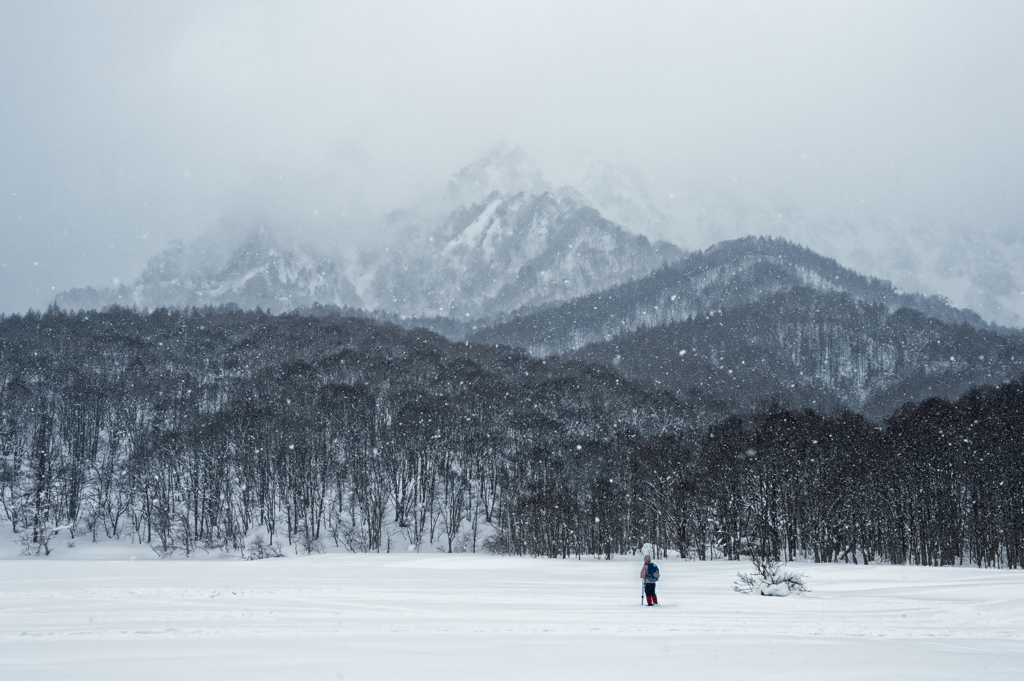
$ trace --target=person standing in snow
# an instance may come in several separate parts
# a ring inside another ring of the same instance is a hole
[[[648,607],[658,605],[658,600],[655,591],[656,582],[660,575],[657,565],[651,561],[651,555],[644,555],[644,564],[641,570],[640,575],[644,585],[644,590]]]

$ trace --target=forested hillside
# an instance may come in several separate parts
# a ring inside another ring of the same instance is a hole
[[[1024,384],[1019,380],[970,393],[955,403],[935,399],[904,407],[881,426],[849,411],[826,415],[765,402],[749,415],[710,423],[710,414],[668,392],[648,392],[612,368],[559,359],[538,359],[508,347],[448,341],[433,333],[341,316],[270,315],[232,310],[80,313],[52,311],[0,319],[0,498],[7,521],[30,552],[44,553],[56,527],[93,539],[116,536],[151,545],[158,552],[230,551],[256,558],[284,550],[318,551],[331,544],[357,551],[482,550],[555,556],[627,552],[648,541],[699,559],[734,558],[753,551],[836,560],[1020,566],[1024,536]]]
[[[680,398],[720,417],[746,412],[765,399],[785,398],[792,405],[823,410],[849,408],[879,420],[904,403],[935,396],[954,400],[974,385],[997,385],[1024,372],[1024,336],[1017,330],[990,326],[971,311],[955,309],[941,299],[899,292],[885,281],[864,277],[797,245],[779,239],[749,238],[714,245],[640,279],[558,305],[523,311],[496,324],[472,326],[465,337],[477,342],[506,344],[527,349],[532,355],[570,357],[612,366],[653,390],[671,390]],[[423,321],[446,334],[457,334],[461,329],[440,326],[436,320]]]
[[[506,464],[536,449],[567,451],[582,442],[686,430],[695,420],[677,400],[643,391],[611,371],[574,362],[537,360],[518,350],[453,343],[427,331],[410,331],[362,319],[225,311],[136,313],[117,308],[109,312],[15,316],[0,322],[0,401],[2,405],[3,505],[14,530],[30,528],[34,536],[62,523],[112,535],[128,532],[167,551],[208,546],[240,547],[245,534],[264,525],[272,536],[315,543],[328,537],[357,549],[378,550],[389,541],[415,545],[440,539],[443,528],[454,543],[468,522],[475,534],[481,520],[492,523],[500,494],[518,480]]]
[[[861,275],[803,247],[781,239],[749,237],[717,244],[703,251],[695,252],[642,278],[562,303],[533,310],[523,310],[498,324],[479,328],[472,337],[483,342],[500,342],[522,347],[539,356],[568,353],[591,343],[605,341],[625,333],[706,316],[753,303],[791,290],[808,289],[831,293],[845,293],[856,300],[880,305],[891,311],[907,307],[948,323],[965,323],[978,328],[990,328],[975,312],[954,308],[941,298],[899,292],[888,282]]]
[[[616,367],[628,377],[657,388],[673,390],[689,400],[724,414],[744,413],[766,398],[785,396],[792,404],[830,411],[838,407],[862,412],[872,418],[883,418],[904,403],[934,397],[956,399],[973,385],[998,385],[1024,372],[1024,339],[962,324],[946,323],[905,307],[892,312],[884,305],[858,300],[849,294],[797,288],[723,311],[651,328],[644,328],[584,347],[565,356]]]

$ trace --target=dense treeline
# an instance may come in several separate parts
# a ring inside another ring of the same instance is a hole
[[[649,541],[699,559],[732,558],[757,550],[788,558],[1021,567],[1024,554],[1024,382],[973,391],[955,403],[935,399],[903,408],[881,426],[853,413],[823,415],[767,403],[750,415],[708,424],[708,415],[670,395],[647,392],[612,370],[575,362],[536,359],[512,348],[448,342],[439,336],[364,319],[219,310],[65,314],[57,309],[0,319],[0,500],[7,521],[29,550],[45,551],[55,527],[90,536],[130,537],[161,552],[203,550],[262,551],[264,541],[316,552],[329,544],[364,552],[430,547],[560,556],[629,552]]]
[[[579,363],[534,359],[517,350],[449,342],[428,331],[410,331],[364,319],[232,311],[158,311],[147,316],[119,308],[105,313],[66,314],[56,310],[0,320],[0,501],[13,529],[37,545],[57,525],[97,535],[131,535],[164,551],[216,547],[239,549],[254,529],[312,550],[326,540],[364,551],[425,543],[474,549],[504,517],[503,490],[512,489],[513,463],[539,447],[558,452],[591,438],[610,439],[617,434],[683,431],[695,418],[670,397],[649,394],[610,371]]]

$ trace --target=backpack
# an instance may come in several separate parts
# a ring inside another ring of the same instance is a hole
[[[646,579],[656,583],[658,577],[654,576],[660,571],[655,563],[652,562],[647,566]]]

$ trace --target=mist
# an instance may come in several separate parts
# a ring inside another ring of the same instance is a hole
[[[1024,8],[1018,3],[664,3],[376,3],[371,7],[316,3],[178,3],[168,8],[127,3],[7,3],[0,8],[0,313],[44,308],[61,289],[129,281],[166,245],[260,221],[345,251],[381,238],[384,214],[432,199],[458,169],[500,143],[523,148],[554,186],[577,182],[601,162],[642,175],[665,219],[651,234],[690,249],[744,233],[773,233],[800,241],[865,272],[975,307],[998,321],[1020,324],[1024,290],[1013,253],[1024,253],[1021,219],[1024,203]]]

